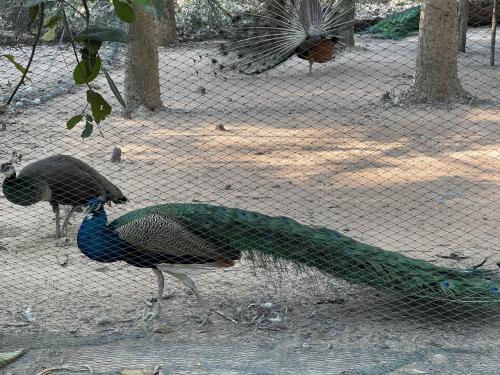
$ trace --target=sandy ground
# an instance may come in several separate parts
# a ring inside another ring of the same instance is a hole
[[[133,208],[161,202],[206,202],[289,216],[304,223],[335,228],[359,240],[443,265],[466,267],[486,261],[485,267],[494,269],[499,260],[500,198],[500,73],[488,65],[488,29],[475,29],[470,35],[468,52],[460,55],[460,77],[464,86],[478,98],[470,103],[443,107],[397,106],[382,100],[384,92],[398,93],[410,86],[414,69],[416,37],[397,42],[358,37],[357,46],[329,64],[314,66],[313,74],[307,74],[307,63],[296,58],[266,75],[251,77],[227,73],[214,76],[210,60],[215,53],[211,44],[196,44],[161,51],[162,96],[166,108],[155,113],[140,111],[131,119],[123,119],[117,110],[102,127],[103,135],[81,141],[78,130],[67,131],[63,122],[83,108],[84,90],[74,88],[47,102],[32,106],[38,88],[56,87],[71,78],[68,51],[58,51],[58,57],[50,60],[48,46],[40,49],[40,63],[34,65],[33,89],[24,90],[26,99],[6,120],[8,130],[0,133],[0,151],[6,160],[14,148],[25,155],[22,165],[54,153],[70,153],[90,163],[123,189],[131,203],[113,207],[108,212],[112,218]],[[122,368],[151,368],[162,363],[164,374],[417,374],[500,373],[496,359],[500,328],[493,312],[476,310],[456,313],[394,299],[362,286],[354,286],[315,275],[287,273],[279,277],[244,262],[231,269],[194,278],[213,310],[213,324],[200,329],[194,320],[200,311],[195,299],[176,281],[168,279],[164,302],[164,333],[153,333],[154,327],[138,320],[156,290],[153,273],[120,264],[99,264],[86,259],[74,245],[80,215],[74,220],[69,241],[64,245],[51,238],[54,228],[51,210],[46,202],[24,209],[0,197],[0,349],[32,348],[3,374],[33,374],[45,367],[68,365],[72,370],[87,363],[99,374],[117,374]],[[0,96],[5,95],[18,73],[3,61],[0,65]],[[119,165],[108,162],[114,146],[122,148],[123,160]],[[122,60],[117,60],[115,82],[122,82]],[[22,59],[29,49],[4,49]],[[104,79],[96,82],[109,96]],[[54,72],[64,72],[58,83]],[[25,318],[28,307],[33,321]],[[221,124],[227,131],[215,130]]]

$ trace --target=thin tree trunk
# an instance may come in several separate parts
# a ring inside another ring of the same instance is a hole
[[[136,14],[136,21],[129,25],[129,33],[126,57],[125,78],[125,99],[128,111],[131,111],[142,105],[152,110],[160,108],[162,104],[161,102],[158,61],[158,47],[156,39],[156,27],[154,18],[150,13],[139,7],[133,7]]]
[[[467,30],[468,20],[469,4],[469,0],[459,0],[459,5],[458,3],[459,11],[458,9],[459,14],[458,37],[458,51],[465,52]]]
[[[354,46],[354,29],[355,7],[355,0],[344,0],[340,2],[338,14],[342,15],[337,22],[344,24],[339,27],[339,31],[340,41],[347,47]]]
[[[443,101],[453,98],[463,97],[466,95],[457,76],[457,46],[458,8],[456,0],[423,0],[420,21],[418,50],[415,83],[413,89],[416,102],[436,102]]]
[[[158,43],[160,46],[167,47],[180,44],[179,43],[176,27],[175,12],[175,0],[164,0],[163,9],[162,13],[158,21],[157,27],[157,31]]]
[[[490,65],[493,66],[495,65],[495,58],[496,38],[497,19],[496,15],[497,5],[497,0],[493,0],[492,19],[491,41],[490,52]]]

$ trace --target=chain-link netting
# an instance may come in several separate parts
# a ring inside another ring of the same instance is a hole
[[[123,111],[119,91],[130,105],[151,93],[128,94],[130,74],[149,80],[153,75],[127,53],[127,43],[104,42],[99,51],[101,73],[94,79],[90,65],[87,84],[75,85],[75,54],[83,59],[93,51],[82,51],[77,31],[85,28],[83,1],[60,1],[45,5],[45,24],[37,31],[41,11],[34,15],[23,1],[0,1],[0,169],[4,177],[0,206],[0,353],[26,349],[22,357],[0,370],[1,374],[44,374],[55,373],[136,374],[125,369],[142,369],[144,374],[498,374],[496,357],[498,347],[500,196],[500,77],[497,65],[492,65],[492,1],[468,1],[465,51],[456,53],[460,94],[433,104],[417,100],[421,60],[425,77],[434,77],[431,58],[446,58],[445,53],[423,58],[420,52],[433,43],[419,44],[432,20],[417,1],[353,1],[279,0],[260,3],[176,1],[177,26],[173,46],[157,48],[162,107],[152,110],[143,105]],[[90,1],[90,21],[127,31],[114,12],[120,1]],[[113,109],[101,123],[96,120],[107,107],[87,91],[100,93]],[[463,0],[447,17],[463,18]],[[25,83],[15,90],[28,61],[32,60]],[[81,122],[67,123],[68,119],[83,113]],[[143,51],[146,68],[152,59]]]

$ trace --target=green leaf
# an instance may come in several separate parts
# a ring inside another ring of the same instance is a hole
[[[0,368],[1,368],[13,362],[18,358],[28,351],[24,349],[20,349],[20,350],[9,352],[0,352]]]
[[[122,106],[122,107],[126,109],[126,105],[124,100],[116,85],[109,74],[108,73],[105,69],[102,69],[105,76],[112,91],[116,98]]]
[[[103,42],[99,41],[86,40],[84,43],[85,47],[83,48],[86,49],[87,53],[87,55],[91,55],[95,57],[95,56],[98,52]],[[83,55],[83,50],[82,53]]]
[[[9,54],[3,54],[5,55],[1,55],[4,57],[12,63],[16,68],[19,71],[23,74],[26,72],[26,68],[24,67],[20,64],[16,62],[13,55]]]
[[[111,28],[103,26],[93,26],[88,29],[82,31],[76,35],[75,40],[80,42],[91,41],[106,41],[122,43],[127,43],[128,36],[126,32],[120,29],[116,28]]]
[[[103,97],[98,93],[94,91],[87,90],[87,101],[90,105],[92,114],[94,121],[98,124],[108,116],[111,112],[111,107]]]
[[[101,65],[101,61],[99,57],[94,58],[96,59],[89,59],[94,61],[89,62],[88,58],[83,60],[74,68],[73,77],[76,84],[83,84],[88,83],[92,81],[96,78],[99,73]]]
[[[118,0],[113,0],[113,3],[116,15],[123,21],[127,23],[132,23],[134,22],[136,18],[134,10],[126,3],[122,2]]]
[[[81,134],[81,137],[85,139],[86,138],[90,137],[93,131],[93,120],[92,116],[87,114],[86,117],[86,121],[84,129]]]
[[[54,40],[54,39],[56,36],[56,32],[57,26],[52,28],[51,28],[40,38],[43,40],[48,42]]]
[[[72,118],[67,121],[66,125],[67,129],[71,130],[73,128],[83,119],[83,114],[78,115],[72,117]]]
[[[13,55],[9,54],[3,54],[5,55],[0,55],[1,58],[2,56],[11,62],[15,67],[15,68],[23,74],[25,74],[26,70],[27,69],[20,64],[16,62]],[[31,82],[32,82],[30,78],[26,75],[25,78],[27,80]]]
[[[58,13],[53,15],[49,18],[45,20],[43,25],[44,27],[53,28],[56,26],[61,19],[59,12]]]
[[[35,21],[38,15],[39,10],[40,6],[38,5],[37,5],[29,8],[29,18],[28,29],[31,30],[31,27],[32,25]]]

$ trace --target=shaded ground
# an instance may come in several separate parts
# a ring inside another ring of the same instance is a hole
[[[162,93],[166,109],[155,113],[142,112],[129,121],[116,115],[103,126],[104,139],[96,135],[82,143],[77,130],[65,131],[63,122],[83,107],[84,92],[77,88],[42,105],[10,115],[6,132],[0,133],[0,150],[5,160],[14,148],[25,155],[24,164],[56,152],[73,154],[92,164],[120,186],[130,199],[128,206],[109,209],[112,218],[135,207],[162,202],[207,202],[289,216],[304,223],[335,228],[365,242],[441,264],[458,267],[476,265],[488,257],[485,267],[494,269],[498,260],[500,219],[500,89],[498,69],[487,66],[488,29],[474,29],[467,54],[460,55],[460,77],[464,86],[479,99],[474,103],[449,107],[399,107],[381,100],[385,92],[406,89],[412,80],[416,39],[393,42],[360,38],[356,47],[331,64],[315,65],[313,74],[307,74],[307,63],[296,59],[264,76],[213,75],[210,59],[214,52],[210,45],[198,44],[161,52]],[[0,350],[29,346],[33,350],[4,371],[8,374],[31,374],[44,367],[68,364],[73,368],[89,363],[98,374],[117,373],[118,368],[164,366],[164,374],[339,374],[350,374],[495,373],[499,332],[498,319],[491,311],[456,311],[395,300],[362,286],[351,286],[315,275],[289,273],[277,278],[244,262],[234,268],[201,276],[195,279],[214,311],[213,324],[201,330],[193,320],[200,312],[194,298],[175,282],[169,279],[164,300],[166,333],[153,333],[153,327],[138,320],[155,290],[153,273],[119,264],[102,265],[90,261],[77,251],[74,238],[80,216],[75,221],[68,244],[58,244],[50,238],[55,226],[47,203],[25,208],[12,205],[0,196]],[[34,67],[42,86],[56,86],[50,72],[66,70],[66,52],[58,58]],[[114,146],[122,147],[123,161],[119,165],[108,162]],[[17,74],[6,65],[0,65],[2,85]],[[33,318],[30,323],[24,316],[28,307]],[[121,82],[119,70],[114,81]],[[227,131],[215,130],[221,124]]]

